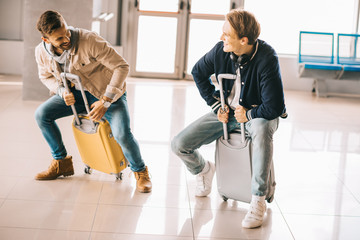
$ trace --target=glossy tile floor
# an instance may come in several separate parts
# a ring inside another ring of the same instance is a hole
[[[147,195],[135,192],[135,179],[127,168],[122,181],[116,181],[114,176],[95,171],[90,176],[85,173],[70,127],[72,116],[58,121],[69,153],[74,156],[75,176],[51,181],[36,181],[32,178],[40,171],[47,169],[51,159],[47,145],[43,139],[33,117],[35,110],[41,102],[21,100],[22,86],[18,84],[3,84],[7,81],[12,82],[14,77],[1,75],[0,82],[0,240],[39,239],[143,240],[242,239],[273,239],[277,240],[298,239],[311,240],[360,239],[360,98],[346,98],[342,97],[316,98],[309,92],[285,91],[289,118],[281,121],[280,126],[274,137],[274,160],[277,184],[275,199],[268,207],[266,218],[262,227],[250,230],[241,228],[241,223],[249,204],[229,200],[225,203],[218,194],[215,180],[211,196],[204,198],[194,198],[195,178],[187,172],[178,158],[170,152],[171,138],[192,121],[209,111],[192,82],[176,81],[128,79],[128,101],[131,115],[133,132],[139,142],[143,156],[152,176],[153,192]],[[214,161],[214,143],[200,149],[207,159]]]

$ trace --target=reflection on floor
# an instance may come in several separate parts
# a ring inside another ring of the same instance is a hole
[[[247,204],[230,200],[224,202],[218,194],[215,180],[211,196],[204,198],[194,198],[195,178],[187,172],[178,158],[172,154],[169,145],[172,137],[188,124],[209,110],[192,82],[174,81],[153,81],[129,79],[128,90],[128,100],[131,116],[133,133],[138,140],[146,163],[152,176],[153,192],[147,195],[135,192],[135,180],[130,171],[126,169],[123,181],[116,181],[114,176],[95,171],[90,176],[85,173],[71,130],[71,116],[58,121],[69,153],[73,156],[75,163],[75,176],[51,181],[34,181],[34,175],[48,167],[51,157],[47,146],[32,116],[40,101],[21,101],[21,84],[0,84],[0,239],[58,239],[127,240],[254,239],[302,239],[306,240],[337,239],[359,239],[360,233],[360,98],[316,98],[311,93],[286,91],[286,100],[289,117],[281,122],[274,138],[274,160],[277,185],[274,203],[268,204],[266,219],[261,228],[251,230],[243,229],[240,224],[247,210]],[[214,161],[214,143],[199,149],[207,159]]]

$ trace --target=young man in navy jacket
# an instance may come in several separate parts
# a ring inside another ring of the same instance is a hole
[[[204,160],[197,149],[203,145],[210,143],[223,135],[223,123],[227,123],[229,131],[240,128],[240,123],[245,123],[245,129],[252,139],[253,146],[252,153],[253,168],[252,183],[252,198],[249,211],[242,222],[243,228],[253,228],[261,226],[266,209],[265,199],[273,151],[273,134],[277,130],[280,116],[285,114],[284,96],[278,58],[274,49],[264,41],[258,39],[260,32],[260,26],[253,14],[246,11],[237,9],[230,12],[226,15],[226,20],[223,26],[223,32],[219,42],[194,65],[192,72],[193,77],[201,95],[208,105],[212,108],[211,112],[205,115],[188,126],[172,140],[172,149],[183,161],[190,172],[196,176],[197,182],[195,195],[199,197],[207,196],[211,191],[212,182],[215,171],[214,163]],[[225,109],[221,109],[219,94],[209,77],[213,74],[218,75],[224,73],[236,74],[238,81],[223,81],[224,95],[227,103]]]

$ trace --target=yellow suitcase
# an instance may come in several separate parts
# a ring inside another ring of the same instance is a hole
[[[95,123],[95,128],[93,129],[90,122],[93,122],[88,117],[79,115],[79,119],[81,124],[77,126],[75,119],[72,126],[74,135],[82,160],[86,166],[85,173],[90,174],[92,169],[94,169],[106,173],[116,175],[116,179],[122,179],[122,171],[127,167],[127,163],[120,145],[117,143],[112,134],[109,123],[105,120]]]
[[[122,179],[122,171],[126,168],[128,164],[126,159],[120,146],[113,137],[109,123],[104,119],[98,122],[94,122],[84,115],[78,115],[74,106],[71,106],[74,114],[74,120],[72,126],[74,135],[82,160],[86,166],[84,172],[90,175],[93,169],[106,173],[116,175],[116,179]],[[81,87],[81,91],[87,112],[89,113],[90,109],[83,89],[81,84],[80,77],[76,75],[68,73],[63,73],[61,74],[64,85],[67,89],[69,91],[67,84],[66,79],[78,81]]]

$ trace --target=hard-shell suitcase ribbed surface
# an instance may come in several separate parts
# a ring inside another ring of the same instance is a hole
[[[109,123],[105,120],[103,120],[97,123],[95,129],[93,130],[90,125],[90,121],[87,117],[83,116],[79,116],[82,125],[77,125],[75,121],[73,123],[73,131],[74,135],[82,160],[87,167],[85,170],[88,174],[90,169],[94,169],[102,172],[110,174],[114,174],[121,179],[121,172],[125,169],[127,165],[125,157],[119,144],[117,143],[112,134]]]
[[[241,143],[241,135],[238,133],[230,133],[228,141],[221,137],[216,142],[216,148],[215,157],[217,184],[219,193],[223,198],[224,200],[233,199],[245,202],[251,202],[251,140],[247,137],[245,143]]]
[[[237,132],[233,132],[229,134],[229,140],[226,140],[222,137],[216,141],[216,148],[215,157],[216,171],[218,191],[224,200],[231,199],[249,203],[251,200],[252,159],[252,143],[250,138],[246,137],[245,143],[241,143],[241,133]],[[273,201],[275,188],[276,184],[274,174],[274,169],[273,162],[271,162],[267,190],[266,199],[269,203]]]
[[[105,173],[116,175],[116,179],[122,179],[122,171],[128,166],[127,161],[120,146],[113,137],[109,123],[104,119],[98,122],[91,121],[87,116],[79,115],[77,113],[74,104],[71,107],[74,114],[73,129],[74,136],[82,159],[86,166],[85,173],[90,174],[92,169],[98,170]],[[67,81],[68,80],[78,81],[87,113],[90,113],[89,105],[84,90],[82,86],[80,77],[74,74],[68,73],[61,73],[63,83],[69,93]]]

